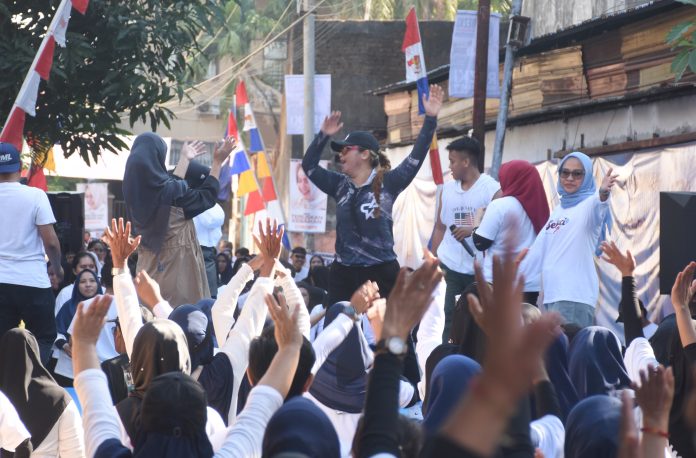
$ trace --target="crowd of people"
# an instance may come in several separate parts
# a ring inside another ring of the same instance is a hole
[[[216,204],[221,166],[235,147],[231,138],[216,147],[210,170],[194,161],[203,149],[197,142],[185,145],[175,171],[165,169],[166,144],[156,134],[143,134],[134,141],[123,182],[128,218],[113,221],[99,241],[86,237],[83,251],[62,254],[46,193],[20,184],[20,153],[9,144],[0,144],[0,212],[8,216],[0,243],[0,454],[19,457],[443,457],[570,458],[696,456],[696,387],[693,383],[696,350],[694,261],[677,276],[670,296],[675,313],[653,325],[636,294],[634,258],[605,237],[612,225],[607,205],[617,178],[610,170],[597,187],[590,158],[576,151],[560,161],[557,191],[561,203],[551,211],[537,168],[525,161],[513,160],[502,165],[498,181],[479,171],[480,145],[468,136],[448,145],[451,177],[439,198],[431,251],[424,250],[422,265],[416,269],[400,268],[394,249],[392,210],[395,199],[414,179],[428,152],[442,103],[443,89],[433,85],[424,101],[425,121],[410,155],[394,169],[371,132],[351,132],[342,140],[331,140],[342,128],[340,112],[330,113],[304,157],[301,170],[319,189],[337,201],[336,253],[332,262],[299,246],[288,252],[282,247],[284,229],[268,219],[254,233],[254,251],[221,241],[222,209]],[[594,310],[600,289],[595,262],[614,264],[623,293],[618,307],[624,335],[594,324]],[[327,144],[336,152],[339,172],[318,165]]]

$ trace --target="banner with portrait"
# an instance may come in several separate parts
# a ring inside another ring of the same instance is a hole
[[[290,198],[289,215],[289,230],[295,232],[318,233],[324,233],[326,229],[327,195],[320,190],[311,182],[302,169],[300,159],[291,159],[289,179],[290,190],[289,194]],[[325,168],[329,165],[327,160],[322,160],[318,165]]]
[[[85,231],[89,231],[94,239],[101,237],[105,229],[109,223],[108,200],[108,183],[98,183],[79,183],[75,186],[78,192],[84,193],[84,213]]]

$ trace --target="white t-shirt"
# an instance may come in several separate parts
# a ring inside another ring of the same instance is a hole
[[[50,288],[50,282],[47,271],[47,266],[44,247],[37,226],[51,224],[56,222],[46,193],[39,189],[22,185],[17,182],[5,182],[0,184],[0,214],[4,215],[0,240],[0,283],[4,283],[39,288]]]
[[[483,268],[485,281],[492,282],[493,278],[492,260],[494,255],[504,255],[504,242],[512,228],[518,228],[518,239],[514,251],[515,255],[519,254],[523,249],[531,247],[534,243],[536,236],[533,225],[520,202],[515,197],[507,196],[492,201],[488,206],[482,221],[475,233],[494,242],[484,254]],[[540,292],[540,271],[534,272],[527,268],[526,270],[520,269],[520,274],[524,274],[525,282],[524,292]]]
[[[215,204],[214,206],[197,216],[193,218],[193,220],[199,244],[205,247],[216,247],[222,236],[222,225],[224,224],[225,212],[219,204]]]
[[[10,452],[14,452],[16,447],[30,437],[30,435],[20,418],[10,400],[0,390],[0,448],[4,449]]]
[[[446,227],[445,233],[437,251],[437,257],[447,268],[463,274],[473,275],[474,271],[473,267],[474,259],[464,248],[461,243],[454,238],[449,229],[450,225],[463,226],[473,226],[475,213],[478,209],[487,207],[495,195],[500,189],[499,183],[487,174],[482,174],[469,190],[463,190],[460,181],[451,181],[444,184],[441,197],[440,220]],[[473,242],[470,237],[466,239],[470,247],[475,250]]]
[[[65,303],[66,302],[71,299],[74,287],[74,283],[70,283],[63,288],[56,297],[54,313],[56,317],[60,311],[60,310]]]
[[[595,306],[599,296],[599,283],[594,258],[601,231],[601,225],[608,210],[608,200],[601,203],[598,193],[585,199],[574,207],[565,209],[559,205],[553,211],[549,220],[539,234],[528,255],[522,263],[521,269],[541,270],[542,278],[543,303],[548,304],[560,301],[570,301]]]

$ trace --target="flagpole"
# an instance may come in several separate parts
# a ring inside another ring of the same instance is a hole
[[[8,122],[12,117],[17,108],[17,103],[20,98],[27,89],[30,80],[31,72],[34,72],[37,64],[45,48],[48,38],[53,35],[57,22],[60,18],[60,13],[68,2],[72,5],[71,0],[62,0],[58,7],[45,36],[44,37],[39,48],[27,73],[20,89],[14,101],[10,112],[0,134],[0,137],[4,137],[6,128],[8,127]]]

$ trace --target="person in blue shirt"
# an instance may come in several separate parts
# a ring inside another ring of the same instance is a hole
[[[334,111],[325,119],[319,132],[307,150],[302,162],[303,171],[319,189],[336,200],[336,257],[331,266],[328,304],[350,299],[351,295],[368,280],[374,281],[378,284],[381,296],[387,297],[400,269],[394,249],[392,210],[396,198],[414,179],[426,157],[437,123],[437,116],[442,104],[444,91],[438,85],[430,85],[430,97],[424,97],[425,119],[412,151],[398,166],[392,169],[388,158],[380,149],[378,141],[371,133],[363,131],[352,132],[342,141],[331,141],[331,148],[338,153],[337,159],[341,167],[341,173],[327,170],[319,166],[320,155],[331,137],[340,131],[343,125],[340,112]]]

